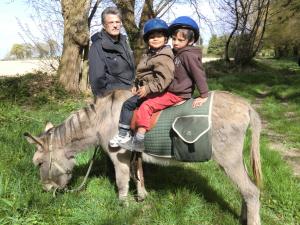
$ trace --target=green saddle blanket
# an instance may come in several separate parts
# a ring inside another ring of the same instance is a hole
[[[211,112],[213,97],[213,92],[210,92],[208,99],[201,107],[193,108],[192,107],[193,98],[180,105],[171,107],[164,110],[161,113],[154,128],[147,132],[145,138],[145,153],[161,157],[174,158],[180,161],[198,162],[202,161],[206,161],[210,159],[212,150],[211,141]]]

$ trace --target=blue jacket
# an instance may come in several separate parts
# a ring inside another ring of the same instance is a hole
[[[93,94],[96,96],[102,96],[108,91],[116,89],[128,89],[130,88],[135,77],[135,73],[134,60],[132,52],[126,41],[126,37],[120,33],[120,37],[119,41],[115,41],[103,30],[95,34],[91,37],[92,43],[89,53],[89,79]]]

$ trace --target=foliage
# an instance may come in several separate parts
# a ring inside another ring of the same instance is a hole
[[[277,1],[272,1],[270,17],[266,31],[266,37],[264,41],[265,43],[265,47],[268,48],[272,47],[275,51],[276,57],[300,56],[300,42],[299,38],[300,34],[300,28],[299,24],[300,16],[300,2],[296,0],[284,1]]]
[[[15,57],[17,59],[23,59],[29,57],[31,57],[32,53],[31,54],[30,46],[23,44],[14,44],[11,49],[10,52],[11,57]]]
[[[55,75],[49,75],[46,73],[39,72],[35,74],[31,73],[21,77],[12,77],[4,79],[0,79],[0,87],[3,89],[0,92],[0,102],[6,102],[9,104],[24,105],[28,106],[37,107],[44,104],[52,104],[56,102],[62,102],[73,96],[67,93],[63,87],[58,83],[58,77]],[[80,95],[72,95],[75,97],[80,97]]]
[[[220,57],[220,58],[224,58],[225,52],[225,46],[229,35],[224,35],[220,36],[212,35],[211,39],[210,39],[207,51],[207,54]],[[232,38],[233,41],[230,43],[228,51],[228,56],[231,58],[233,58],[237,47],[236,44],[236,39],[239,37],[236,35],[235,34]]]
[[[229,33],[228,37],[226,41],[224,54],[226,61],[230,62],[229,50],[232,43],[235,47],[234,56],[234,60],[237,65],[245,65],[249,64],[256,54],[261,47],[263,37],[265,32],[265,28],[268,17],[269,10],[270,0],[264,0],[260,1],[252,0],[211,0],[216,4],[215,8],[219,11],[221,21],[225,24],[225,33]],[[224,30],[224,27],[221,28]]]
[[[84,105],[83,99],[78,96],[68,95],[61,90],[56,77],[48,77],[43,74],[30,74],[24,77],[0,79],[0,220],[0,224],[37,224],[41,225],[64,224],[112,224],[116,225],[133,224],[162,224],[166,225],[181,224],[202,224],[206,225],[219,224],[230,225],[239,223],[240,203],[241,199],[237,190],[213,161],[205,163],[193,163],[170,167],[163,167],[145,164],[144,169],[146,186],[150,196],[143,202],[137,203],[131,197],[128,208],[121,206],[117,199],[115,181],[105,174],[106,162],[103,154],[98,155],[85,189],[78,193],[59,193],[57,197],[53,199],[52,194],[42,191],[37,170],[31,162],[34,151],[33,146],[29,145],[21,135],[26,131],[37,134],[43,130],[45,122],[50,120],[57,125],[72,112]],[[221,61],[206,63],[209,85],[211,89],[227,90],[243,96],[253,101],[257,98],[263,98],[263,107],[260,112],[269,122],[272,128],[277,132],[286,132],[292,129],[285,140],[291,143],[295,146],[299,146],[300,141],[298,128],[300,111],[299,76],[299,68],[294,62],[271,60],[263,60],[255,63],[250,67],[244,69],[236,68]],[[291,175],[291,170],[281,158],[279,154],[269,149],[267,136],[263,135],[261,142],[262,163],[264,176],[264,188],[261,195],[261,210],[262,224],[270,225],[297,224],[300,220],[298,205],[300,201],[299,188],[299,181]],[[78,155],[73,178],[70,187],[77,187],[83,179],[92,153],[90,150]],[[249,155],[250,136],[246,136],[245,145],[245,156]],[[288,112],[295,112],[294,116],[287,118],[283,116]],[[46,101],[38,101],[41,92]],[[130,196],[134,195],[132,184]],[[246,156],[245,163],[250,160]],[[286,105],[282,105],[283,100]]]
[[[223,57],[224,55],[224,50],[225,46],[226,38],[225,36],[218,37],[217,35],[212,35],[212,37],[210,39],[207,51],[207,54],[216,56]]]
[[[56,41],[50,39],[46,41],[48,42],[42,43],[44,42],[38,42],[34,44],[36,45],[26,44],[14,44],[11,49],[8,58],[24,59],[33,58],[31,57],[38,58],[52,57],[51,58],[58,56],[58,45]]]

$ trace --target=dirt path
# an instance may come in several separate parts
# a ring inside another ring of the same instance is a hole
[[[288,165],[292,168],[293,173],[296,177],[300,178],[300,149],[289,147],[288,143],[285,142],[286,138],[285,136],[277,133],[272,130],[268,127],[268,122],[262,118],[262,133],[267,136],[270,141],[269,146],[271,149],[279,152],[284,160],[287,161]],[[261,103],[263,99],[258,98],[253,105],[255,109],[259,109],[261,107]]]

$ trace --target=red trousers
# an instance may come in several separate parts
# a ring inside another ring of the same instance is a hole
[[[136,123],[138,127],[143,127],[148,131],[150,127],[150,119],[153,113],[164,109],[182,101],[184,99],[172,93],[168,92],[164,92],[164,93],[158,95],[154,97],[149,98],[143,102],[137,110],[136,114],[137,118]]]

